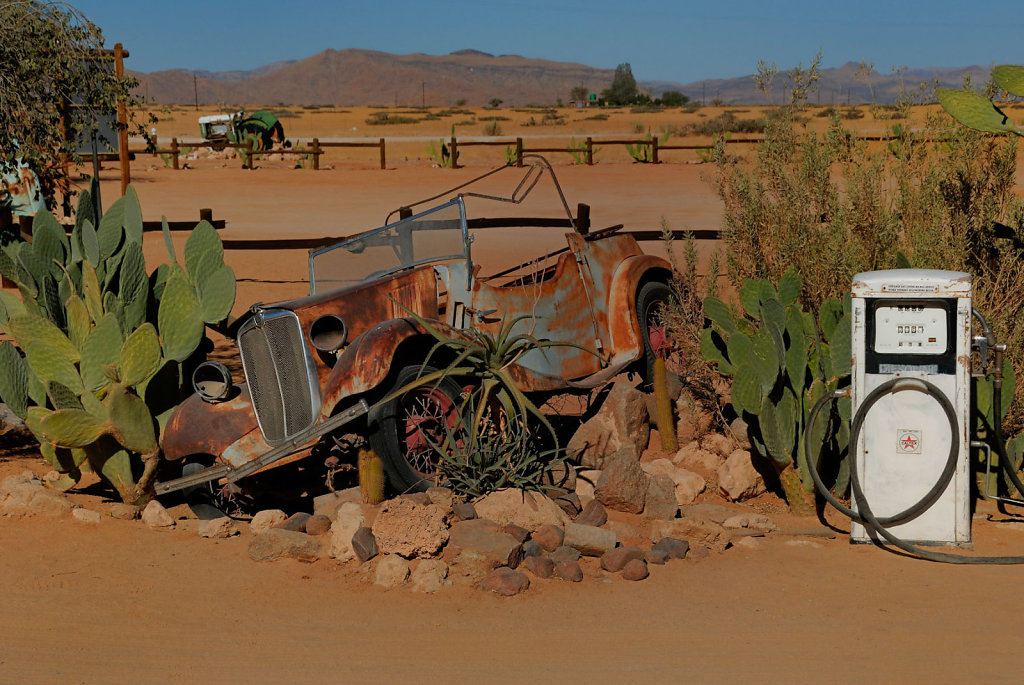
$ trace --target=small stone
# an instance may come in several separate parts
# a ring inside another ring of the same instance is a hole
[[[701,546],[695,547],[688,553],[688,557],[692,559],[701,560],[709,558],[710,554],[710,550],[706,547]]]
[[[62,516],[71,512],[73,508],[72,503],[64,496],[56,492],[43,489],[36,493],[32,498],[29,504],[29,510],[32,515],[54,517]],[[173,525],[173,519],[170,524]]]
[[[601,566],[604,570],[615,573],[620,572],[629,561],[643,559],[644,553],[639,547],[619,547],[605,552],[601,557]]]
[[[667,557],[671,559],[685,559],[690,548],[689,541],[670,537],[665,537],[656,542],[652,549],[655,551],[660,551],[666,553]]]
[[[424,506],[433,504],[430,496],[425,492],[417,492],[413,493],[408,493],[400,496],[419,505],[424,505]]]
[[[616,541],[620,543],[631,540],[635,540],[641,538],[641,532],[637,527],[623,521],[617,521],[613,520],[607,522],[603,527],[615,533]]]
[[[452,504],[452,509],[458,520],[465,521],[476,519],[478,515],[475,508],[471,503],[465,502],[456,502]]]
[[[234,521],[230,518],[226,516],[216,518],[199,522],[198,532],[201,537],[206,538],[229,538],[240,533]]]
[[[409,579],[412,591],[431,594],[438,591],[443,586],[443,582],[447,578],[449,570],[447,564],[438,559],[423,559],[412,572]]]
[[[522,555],[524,559],[532,557],[542,556],[544,551],[542,547],[537,542],[530,540],[522,544]]]
[[[814,541],[808,540],[794,539],[796,540],[789,540],[785,541],[786,545],[794,547],[808,547],[818,549],[823,546],[819,543]]]
[[[530,582],[526,574],[513,570],[507,567],[501,567],[492,571],[480,581],[479,587],[484,590],[493,592],[502,596],[512,596],[524,591],[529,588]]]
[[[577,474],[575,489],[575,493],[583,505],[594,499],[594,493],[596,485],[600,477],[601,471],[594,469],[580,469]]]
[[[279,509],[272,509],[270,510],[261,510],[255,514],[249,524],[250,532],[254,535],[258,535],[263,533],[272,528],[276,527],[287,519],[285,512]]]
[[[729,426],[732,437],[736,442],[739,449],[748,450],[752,447],[749,436],[749,428],[746,422],[738,416]]]
[[[571,517],[578,515],[582,508],[579,496],[574,492],[564,492],[552,497],[553,501],[560,507],[565,514]]]
[[[160,502],[154,499],[147,504],[141,515],[142,521],[151,528],[162,528],[173,527],[175,523],[173,519]]]
[[[733,547],[741,548],[751,550],[757,550],[763,548],[763,543],[753,536],[746,536],[732,542]]]
[[[741,501],[755,497],[766,491],[764,480],[754,464],[752,454],[745,450],[737,450],[732,452],[723,464],[719,467],[718,474],[719,491],[724,496],[733,501]]]
[[[684,507],[681,513],[685,518],[700,522],[710,522],[722,524],[728,519],[736,515],[738,510],[707,502]]]
[[[109,514],[110,513],[111,517],[122,520],[134,520],[140,518],[142,509],[138,506],[122,503],[118,503],[111,506]]]
[[[649,571],[646,562],[641,559],[634,559],[626,563],[622,570],[622,577],[624,580],[635,581],[643,580],[649,576]]]
[[[544,484],[570,491],[574,491],[576,484],[576,470],[574,466],[564,461],[554,465],[544,472],[541,480]]]
[[[305,532],[305,523],[311,518],[310,514],[303,512],[297,512],[275,526],[275,528],[291,531],[300,532]]]
[[[660,549],[652,549],[644,552],[644,560],[649,564],[662,565],[666,564],[669,558],[669,554],[667,551]]]
[[[507,524],[501,527],[501,532],[511,536],[521,543],[525,542],[530,536],[530,531],[520,526],[513,524]]]
[[[459,572],[467,575],[478,576],[502,566],[515,568],[522,559],[522,545],[514,538],[502,532],[491,522],[485,519],[457,522],[451,527],[449,544],[445,551],[445,559],[454,567],[459,567]]]
[[[575,548],[566,546],[560,546],[550,554],[550,559],[556,564],[566,561],[578,561],[581,556],[580,551]]]
[[[702,439],[701,444],[702,449],[714,453],[716,453],[722,457],[728,457],[736,448],[736,444],[731,438],[719,433],[712,433],[707,435]]]
[[[561,525],[569,519],[554,501],[539,493],[511,488],[490,493],[475,503],[475,508],[478,516],[494,521],[500,525],[514,524],[532,531],[545,524]]]
[[[331,519],[325,515],[314,515],[308,518],[305,524],[305,532],[310,535],[321,535],[325,534],[331,529],[332,523]]]
[[[384,555],[378,562],[375,572],[375,579],[374,584],[382,587],[391,588],[404,584],[410,576],[410,567],[408,562],[400,556],[396,554]]]
[[[672,537],[689,541],[691,545],[708,547],[719,552],[724,551],[729,542],[730,536],[727,530],[720,525],[710,521],[695,521],[689,518],[685,518],[672,521],[659,521],[652,525],[652,539],[664,537]]]
[[[686,469],[680,468],[677,473],[678,477],[675,481],[675,485],[674,492],[677,505],[684,506],[691,504],[696,500],[697,496],[706,490],[706,480],[697,473]]]
[[[255,561],[271,561],[283,558],[291,558],[310,563],[316,561],[320,554],[320,546],[317,539],[300,532],[274,528],[254,537],[248,547],[248,556]]]
[[[313,501],[313,510],[315,514],[322,514],[327,516],[333,518],[336,510],[344,503],[349,502],[360,503],[362,500],[362,495],[359,486],[354,487],[328,493],[315,497]]]
[[[361,504],[354,502],[347,502],[341,504],[335,511],[332,521],[332,529],[343,528],[349,528],[353,530],[361,526],[365,520],[365,515]]]
[[[637,460],[623,453],[616,453],[606,463],[595,490],[595,498],[609,508],[628,513],[639,513],[643,511],[649,478]]]
[[[663,473],[659,473],[650,477],[645,500],[644,517],[648,519],[675,519],[678,513],[679,506],[676,500],[675,484],[669,476]]]
[[[72,510],[73,519],[86,523],[99,523],[101,519],[100,513],[98,512],[83,508],[76,508]]]
[[[560,579],[572,582],[581,582],[583,579],[583,572],[578,562],[575,561],[565,560],[554,565],[554,574]]]
[[[434,486],[427,489],[426,493],[431,503],[445,510],[451,509],[454,501],[454,495],[452,490],[445,487]]]
[[[354,537],[359,528],[363,526],[364,518],[362,506],[354,502],[344,502],[335,511],[330,533],[330,541],[328,555],[340,563],[344,563],[357,558],[357,554],[353,547]]]
[[[703,450],[697,442],[692,442],[681,448],[672,460],[676,466],[698,474],[705,478],[715,474],[724,459],[716,453]]]
[[[553,551],[563,544],[564,537],[564,533],[563,529],[557,526],[546,524],[532,534],[532,540],[545,551],[549,552]]]
[[[595,499],[588,502],[583,508],[580,514],[573,520],[579,524],[600,527],[608,521],[607,512],[603,504]]]
[[[381,507],[373,524],[372,528],[380,551],[385,554],[398,554],[407,558],[417,557],[422,558],[435,556],[449,540],[449,533],[444,510],[428,502],[424,504],[409,496],[402,496],[384,503]]]
[[[563,544],[578,549],[584,556],[599,556],[616,546],[616,537],[614,532],[609,530],[570,522],[566,526]]]
[[[539,556],[534,556],[526,558],[521,565],[538,578],[546,579],[551,577],[554,571],[555,564],[551,559]]]
[[[353,535],[351,541],[351,548],[354,554],[359,561],[364,563],[374,557],[378,554],[378,549],[376,541],[371,528],[364,526],[357,529]]]
[[[771,532],[777,530],[778,526],[771,518],[762,514],[752,513],[746,513],[734,516],[726,520],[722,523],[723,527],[731,529],[746,529],[764,532]]]

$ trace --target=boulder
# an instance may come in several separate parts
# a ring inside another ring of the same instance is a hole
[[[420,561],[409,577],[411,588],[414,592],[433,593],[441,589],[449,571],[448,566],[441,559],[425,559]]]
[[[436,555],[449,539],[449,534],[443,510],[435,505],[419,503],[408,497],[398,497],[383,504],[373,524],[372,529],[381,553],[386,554],[398,554],[407,558],[419,557],[424,558]]]
[[[705,479],[695,472],[684,469],[678,469],[678,478],[675,482],[674,493],[677,505],[681,506],[685,506],[693,503],[696,499],[706,488],[706,483]]]
[[[542,483],[546,485],[566,490],[571,492],[575,489],[577,480],[576,469],[573,465],[566,462],[561,462],[550,467],[542,476]]]
[[[458,568],[466,575],[475,576],[502,566],[515,568],[522,559],[522,545],[513,537],[500,531],[493,523],[485,519],[456,522],[451,528],[449,542],[444,554],[451,565]]]
[[[766,491],[764,479],[755,467],[752,454],[745,450],[734,450],[719,468],[718,473],[718,483],[720,493],[731,501],[741,501],[755,497]]]
[[[474,504],[478,516],[492,520],[500,525],[515,524],[533,532],[544,525],[563,525],[569,519],[559,506],[549,498],[539,493],[510,488],[490,493]]]
[[[532,540],[529,540],[522,544],[522,557],[525,559],[531,557],[543,556],[544,552],[543,548],[536,542]]]
[[[667,551],[659,549],[652,549],[644,552],[644,560],[649,564],[662,565],[666,564],[669,558],[669,554]]]
[[[373,557],[360,558],[353,546],[354,535],[363,526],[364,518],[362,507],[354,502],[344,502],[335,510],[335,517],[331,527],[331,536],[328,551],[328,556],[342,563],[358,558],[363,561]]]
[[[549,497],[568,517],[573,517],[579,514],[582,508],[579,496],[574,492],[568,492],[563,491],[559,492],[549,493]]]
[[[617,521],[613,520],[607,522],[603,527],[612,532],[615,536],[617,542],[621,543],[628,540],[633,540],[641,538],[641,531],[635,526],[629,523],[622,521]]]
[[[549,524],[547,524],[537,529],[532,535],[532,540],[545,551],[551,552],[563,544],[564,536],[564,530],[560,527]]]
[[[620,511],[639,514],[643,512],[648,483],[648,476],[643,470],[638,461],[620,452],[605,465],[595,491],[596,499],[607,507]]]
[[[729,437],[720,433],[710,433],[702,438],[701,443],[701,448],[709,452],[715,453],[722,457],[728,457],[737,447],[735,442]]]
[[[320,557],[320,546],[317,539],[300,532],[274,528],[253,537],[248,547],[248,556],[255,561],[272,561],[284,558],[292,558],[305,562],[314,562]]]
[[[273,509],[269,510],[262,510],[256,513],[251,520],[249,525],[250,531],[253,535],[258,535],[263,533],[272,528],[276,527],[287,519],[285,512],[279,509]]]
[[[173,527],[175,524],[174,520],[159,501],[154,499],[149,502],[143,510],[141,516],[144,523],[151,528],[157,529]]]
[[[726,520],[738,514],[738,510],[711,503],[701,503],[684,507],[681,512],[684,517],[696,521],[710,521],[721,525]]]
[[[675,485],[670,477],[664,474],[657,474],[649,478],[643,513],[645,518],[652,519],[674,519],[678,513],[679,506],[676,500]]]
[[[387,588],[393,588],[405,584],[410,575],[410,566],[408,561],[396,554],[389,554],[382,557],[378,562],[375,571],[375,576],[374,585],[381,586]]]
[[[238,528],[233,520],[225,515],[217,518],[202,521],[199,523],[198,532],[201,537],[217,539],[228,538],[239,534]]]
[[[627,562],[644,558],[644,552],[638,547],[631,546],[627,547],[618,547],[604,553],[601,557],[601,569],[614,573],[621,572]]]
[[[601,469],[609,456],[618,452],[624,452],[637,460],[649,443],[650,431],[646,402],[643,394],[627,383],[619,381],[615,383],[596,414],[579,428],[567,444],[567,452],[587,468]]]
[[[584,507],[590,501],[594,499],[594,491],[601,474],[601,470],[591,469],[579,469],[577,473],[575,493]]]
[[[599,527],[605,524],[608,519],[606,510],[603,504],[596,500],[590,500],[584,507],[580,514],[574,520],[576,523]]]
[[[631,581],[637,581],[645,579],[649,576],[649,571],[646,562],[642,559],[633,559],[626,563],[622,571],[622,578]]]
[[[140,518],[142,509],[139,506],[125,503],[117,503],[112,505],[109,512],[111,517],[120,520],[134,520]]]
[[[577,561],[565,560],[554,565],[554,575],[563,580],[571,582],[581,582],[583,579],[583,572],[581,567]]]
[[[482,590],[493,592],[502,596],[512,596],[524,591],[529,588],[530,582],[526,574],[511,569],[507,567],[500,567],[492,571],[480,581],[479,586]]]
[[[577,549],[582,554],[586,556],[599,556],[616,546],[616,537],[614,531],[570,522],[566,525],[563,545]]]
[[[679,467],[698,474],[706,478],[715,474],[724,459],[716,453],[702,449],[697,441],[686,445],[679,450],[673,459],[673,463]]]
[[[772,519],[765,515],[751,512],[730,517],[723,522],[723,527],[730,529],[744,529],[763,532],[771,532],[777,530],[778,526]]]

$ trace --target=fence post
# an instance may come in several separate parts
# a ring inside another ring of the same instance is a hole
[[[652,137],[651,143],[652,153],[652,164],[659,164],[658,151],[658,147],[659,143],[657,137]]]
[[[516,137],[516,167],[523,167],[523,139],[520,137]]]
[[[253,168],[253,138],[246,138],[246,168],[252,170]]]
[[[321,152],[321,150],[318,138],[314,137],[312,141],[313,156],[312,165],[312,170],[319,170],[320,166],[319,160]]]
[[[173,136],[171,144],[172,164],[172,168],[175,170],[179,170],[179,148],[178,139]]]
[[[379,140],[380,162],[380,167],[382,170],[386,169],[386,157],[385,138],[381,137]]]
[[[211,208],[200,208],[199,213],[199,217],[200,221],[206,221],[212,224],[213,222],[213,214]]]
[[[451,168],[455,169],[459,168],[458,159],[457,138],[453,135],[451,138],[450,152],[451,156]]]
[[[593,166],[593,142],[592,138],[588,136],[586,139],[586,151],[587,165]]]

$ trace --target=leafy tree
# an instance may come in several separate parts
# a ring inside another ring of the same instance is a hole
[[[684,106],[689,102],[689,98],[678,91],[671,91],[671,90],[663,93],[660,99],[662,105],[668,107],[680,107]]]
[[[116,76],[109,57],[99,56],[104,40],[100,28],[67,3],[45,0],[0,0],[0,92],[0,173],[13,172],[20,157],[40,178],[40,191],[52,207],[56,190],[68,191],[64,159],[81,160],[74,150],[80,141],[87,140],[100,117],[115,114],[118,98],[134,104],[129,91],[138,84],[134,78]]]
[[[587,100],[589,96],[589,89],[583,85],[572,87],[570,94],[570,100],[578,102]]]
[[[609,104],[616,105],[632,104],[636,99],[638,94],[638,88],[629,63],[622,63],[616,67],[612,82],[611,87],[602,92],[602,96]]]
[[[499,108],[503,101],[502,99],[496,98],[492,98],[489,102],[490,108],[495,109]]]

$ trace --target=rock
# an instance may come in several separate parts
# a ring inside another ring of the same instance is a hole
[[[707,503],[702,503],[682,508],[681,512],[683,517],[697,521],[709,521],[720,524],[738,513],[737,510],[715,504]]]
[[[696,521],[686,518],[669,521],[655,521],[652,526],[651,535],[652,539],[659,539],[665,537],[673,537],[687,541],[694,546],[703,546],[719,551],[723,551],[729,543],[729,534],[721,525],[708,521]]]
[[[492,571],[479,583],[479,587],[484,590],[493,592],[502,596],[512,596],[524,591],[529,588],[530,582],[525,574],[506,567],[501,567]]]
[[[646,562],[641,559],[635,559],[626,563],[622,571],[622,577],[624,580],[635,581],[643,580],[649,576],[649,571]]]
[[[607,507],[620,511],[639,514],[643,511],[648,483],[648,476],[637,461],[620,452],[605,465],[595,491],[595,498]]]
[[[677,472],[679,478],[676,482],[674,489],[674,494],[677,505],[681,506],[685,506],[693,503],[696,499],[706,488],[706,483],[705,479],[695,472],[680,468]]]
[[[626,522],[613,520],[607,522],[603,527],[615,534],[616,540],[620,543],[629,540],[637,539],[641,537],[641,531],[636,527]]]
[[[764,479],[754,466],[752,454],[744,450],[735,450],[718,469],[718,483],[721,494],[732,501],[742,501],[760,495],[766,491]]]
[[[140,518],[142,509],[138,506],[122,503],[118,503],[111,506],[109,513],[112,518],[123,520],[134,520]]]
[[[497,529],[492,522],[484,519],[457,522],[451,528],[448,548],[445,553],[450,557],[451,566],[459,566],[466,575],[476,575],[503,566],[515,568],[522,559],[522,545],[513,537]]]
[[[413,503],[426,506],[433,504],[433,503],[429,495],[425,492],[414,492],[401,495],[400,498],[404,498],[413,502]]]
[[[644,552],[644,560],[649,564],[662,565],[666,564],[669,558],[669,554],[667,551],[660,549],[652,549]]]
[[[746,422],[738,416],[729,426],[732,437],[736,442],[738,448],[744,450],[750,450],[752,446],[749,437],[749,428]]]
[[[441,589],[449,571],[447,564],[439,559],[425,559],[420,561],[409,577],[412,591],[431,594]]]
[[[305,524],[305,532],[310,535],[322,535],[327,533],[331,529],[332,523],[331,519],[325,515],[319,514],[308,518]]]
[[[596,484],[600,477],[601,471],[593,469],[581,469],[577,471],[577,476],[575,488],[575,493],[578,497],[582,505],[586,505],[590,501],[594,499],[594,492]]]
[[[272,528],[276,527],[287,519],[285,512],[279,509],[273,509],[269,510],[262,510],[256,513],[252,518],[249,525],[250,531],[253,535],[258,535],[263,533]]]
[[[454,502],[454,494],[450,488],[434,486],[427,489],[426,493],[431,503],[445,510],[451,509]]]
[[[378,547],[371,528],[363,526],[356,529],[351,539],[350,545],[353,554],[361,562],[365,562],[375,557],[378,553]]]
[[[372,528],[378,546],[382,554],[398,554],[407,558],[418,557],[422,558],[436,555],[449,539],[449,534],[445,519],[444,511],[435,505],[418,503],[412,498],[402,496],[384,503],[381,507]]]
[[[616,546],[616,537],[614,532],[609,530],[570,522],[566,525],[563,545],[575,548],[582,554],[586,556],[599,556]]]
[[[730,438],[720,433],[710,433],[701,440],[701,448],[709,452],[715,453],[723,457],[729,457],[736,448],[736,443]]]
[[[273,527],[280,529],[299,532],[305,532],[305,526],[307,521],[311,518],[310,514],[303,512],[297,512],[276,525]]]
[[[563,544],[564,536],[564,530],[557,526],[546,524],[537,529],[532,535],[532,540],[543,550],[549,552],[553,551]]]
[[[73,508],[72,503],[62,494],[44,489],[41,489],[34,494],[29,504],[28,510],[32,514],[38,516],[57,517],[65,515],[71,512]],[[174,525],[173,518],[169,524]]]
[[[4,437],[6,442],[11,443],[15,442],[20,443],[34,441],[34,437],[23,420],[16,415],[6,403],[0,403],[0,436]]]
[[[731,542],[733,547],[741,548],[751,550],[757,550],[763,548],[763,543],[756,538],[751,536],[745,536]]]
[[[707,559],[710,555],[710,551],[707,547],[699,546],[693,548],[688,555],[689,558],[699,560]]]
[[[581,556],[580,551],[576,548],[562,545],[550,554],[550,559],[556,564],[566,561],[578,561]]]
[[[331,538],[329,547],[328,556],[335,559],[341,564],[357,558],[363,563],[374,555],[364,558],[360,557],[355,548],[354,541],[355,536],[362,527],[365,520],[361,505],[354,502],[344,502],[336,509],[334,520],[331,527]],[[363,539],[364,545],[369,543]],[[377,545],[374,541],[374,551]],[[363,549],[365,554],[369,549]],[[370,532],[370,538],[374,537]]]
[[[671,478],[667,475],[659,473],[649,478],[647,493],[645,497],[644,516],[649,519],[673,519],[677,516],[679,507],[676,501],[675,486]]]
[[[478,515],[473,504],[466,502],[456,502],[452,504],[452,509],[456,517],[460,520],[464,521],[476,519]]]
[[[778,526],[772,519],[765,515],[754,513],[745,513],[730,517],[723,522],[723,527],[730,529],[747,529],[765,532],[771,532],[777,530]]]
[[[532,540],[530,540],[522,544],[522,556],[524,559],[532,557],[543,556],[544,551],[538,543]]]
[[[568,517],[573,517],[579,514],[582,508],[579,496],[574,492],[562,492],[564,493],[551,494],[550,497]]]
[[[567,452],[575,457],[583,467],[601,469],[610,455],[622,451],[637,461],[649,442],[650,429],[645,398],[643,394],[625,382],[616,382],[602,404],[597,414],[583,424],[568,442]]]
[[[577,479],[575,466],[564,461],[554,465],[543,474],[542,479],[543,484],[563,489],[570,492],[574,491]]]
[[[478,516],[494,521],[500,525],[515,524],[533,532],[544,524],[562,525],[569,520],[566,515],[550,498],[538,493],[509,488],[490,493],[476,503],[475,508]]]
[[[546,579],[551,577],[554,571],[555,564],[551,559],[539,556],[532,556],[527,558],[523,561],[522,566],[538,578]]]
[[[378,562],[376,567],[374,584],[380,586],[387,588],[391,588],[399,586],[405,583],[408,579],[410,575],[410,569],[409,562],[397,554],[389,554],[382,557]]]
[[[678,415],[677,428],[677,436],[680,444],[695,440],[707,433],[711,426],[714,415],[704,407],[687,391],[682,391],[675,402],[676,417]]]
[[[554,575],[563,580],[574,582],[581,582],[583,579],[583,572],[578,562],[569,560],[565,560],[553,565]]]
[[[225,515],[217,518],[201,521],[198,528],[199,535],[204,538],[229,538],[240,533],[234,521]]]
[[[514,538],[520,543],[525,542],[530,536],[530,531],[520,526],[513,524],[507,524],[501,527],[501,532],[502,532]]]
[[[667,558],[676,559],[685,559],[690,547],[688,541],[670,537],[660,538],[653,546],[652,551],[664,553]]]
[[[101,516],[99,512],[79,507],[72,510],[72,515],[74,519],[82,522],[95,524],[101,522]]]
[[[342,490],[332,492],[315,497],[313,501],[313,508],[314,514],[321,514],[329,517],[333,519],[335,511],[343,504],[347,502],[362,503],[362,495],[359,487],[353,487]]]
[[[603,504],[596,500],[592,500],[584,506],[582,511],[574,520],[576,523],[598,527],[603,525],[608,521],[607,513]]]
[[[606,571],[615,573],[620,572],[629,561],[643,559],[645,553],[638,547],[631,546],[629,547],[619,547],[605,552],[601,557],[601,567]]]
[[[272,561],[283,558],[291,558],[310,563],[316,561],[320,555],[320,546],[317,539],[300,532],[274,528],[253,537],[248,547],[248,555],[254,561]]]
[[[785,541],[786,546],[799,547],[809,547],[814,549],[818,549],[822,547],[820,543],[810,540],[803,540],[798,539],[794,540],[789,540]]]
[[[706,478],[715,474],[722,462],[722,458],[716,453],[703,450],[697,442],[692,442],[680,449],[672,460],[676,466],[698,474]]]
[[[141,516],[144,523],[151,528],[164,528],[173,527],[175,523],[173,519],[160,502],[154,499],[149,502],[143,510]]]

